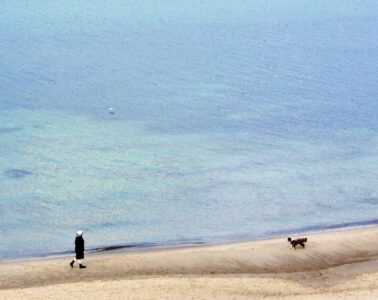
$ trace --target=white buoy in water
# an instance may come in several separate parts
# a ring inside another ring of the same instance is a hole
[[[109,113],[112,114],[114,114],[114,108],[110,107],[109,109]]]

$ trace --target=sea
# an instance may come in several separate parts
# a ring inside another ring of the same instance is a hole
[[[120,248],[164,247],[257,239],[321,230],[378,223],[378,6],[376,0],[248,0],[195,0],[23,1],[0,2],[0,259],[68,255],[74,250],[74,238],[77,230],[83,230],[87,249],[91,251]]]

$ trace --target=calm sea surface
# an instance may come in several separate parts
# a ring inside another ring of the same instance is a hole
[[[163,245],[257,238],[298,231],[378,222],[378,6],[376,1],[241,1],[168,1],[130,1],[1,1],[0,17],[0,259],[67,252],[72,250],[75,231],[84,230],[87,249],[115,245]],[[115,114],[109,114],[108,108],[113,106]]]

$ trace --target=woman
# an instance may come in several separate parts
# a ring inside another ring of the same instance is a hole
[[[76,260],[79,264],[79,267],[82,268],[86,268],[86,266],[82,264],[82,260],[84,259],[84,246],[83,231],[79,231],[76,233],[75,246],[76,257],[70,264],[70,265],[73,269],[74,265],[74,264]]]

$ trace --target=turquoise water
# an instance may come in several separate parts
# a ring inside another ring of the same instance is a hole
[[[191,1],[137,2],[132,1],[88,2],[3,2],[0,15],[0,258],[6,258],[67,252],[72,250],[73,236],[77,230],[85,230],[87,247],[91,249],[113,245],[176,244],[191,242],[205,242],[264,237],[285,232],[377,222],[378,189],[377,185],[378,167],[378,86],[378,9],[374,1],[317,1],[311,4],[306,1]],[[109,114],[108,107],[113,107],[116,114]]]

